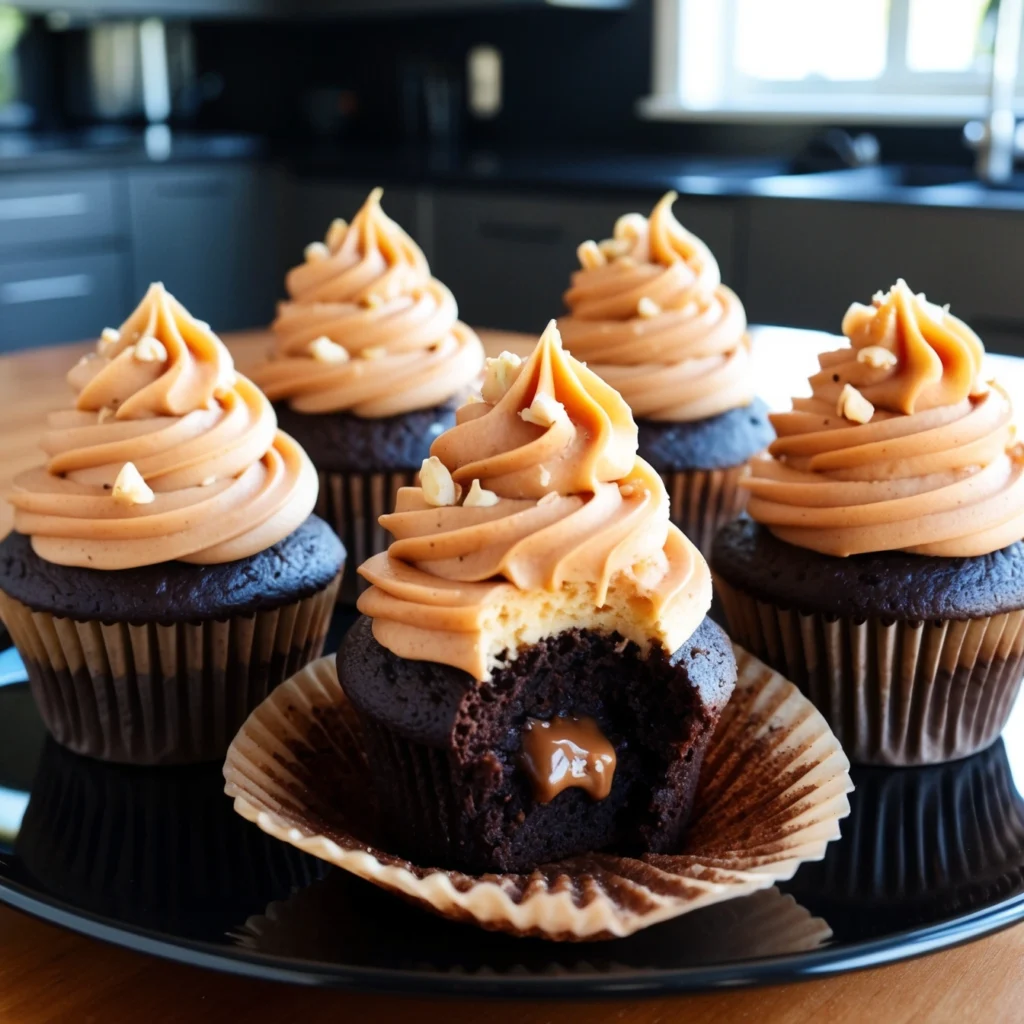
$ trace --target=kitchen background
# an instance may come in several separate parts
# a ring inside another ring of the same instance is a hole
[[[350,217],[373,185],[385,185],[384,208],[417,238],[473,325],[537,331],[558,312],[580,240],[608,236],[619,213],[648,209],[668,187],[681,193],[675,212],[717,254],[724,279],[743,296],[751,321],[837,330],[845,308],[902,276],[973,324],[992,350],[1024,354],[1024,178],[1014,174],[1022,0],[231,0],[70,0],[0,6],[0,351],[89,337],[122,320],[151,280],[163,280],[193,312],[221,330],[266,326],[283,291],[283,274],[336,216]]]

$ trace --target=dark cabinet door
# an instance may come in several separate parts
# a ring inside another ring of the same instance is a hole
[[[216,331],[263,326],[271,320],[278,291],[274,174],[259,165],[231,165],[210,168],[173,167],[133,172],[128,179],[133,261],[132,278],[134,298],[140,297],[152,281],[162,281],[195,316],[210,323]]]
[[[127,275],[126,258],[116,251],[74,255],[48,256],[0,263],[0,351],[98,337],[104,327],[120,325],[128,311],[124,285]]]
[[[433,201],[434,271],[454,292],[463,318],[473,325],[538,333],[549,319],[563,314],[562,296],[578,263],[575,250],[582,241],[610,237],[617,217],[632,210],[648,213],[659,196],[653,195],[595,200],[482,193],[440,192]],[[676,212],[685,225],[709,245],[719,261],[725,281],[733,281],[733,245],[736,211],[730,203],[716,200],[688,200],[679,204]]]

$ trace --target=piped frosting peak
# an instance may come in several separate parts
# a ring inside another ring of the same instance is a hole
[[[886,294],[877,294],[871,306],[853,305],[842,323],[851,344],[820,356],[820,372],[811,377],[812,397],[793,400],[793,411],[771,416],[778,436],[766,458],[752,461],[748,513],[790,543],[837,556],[892,550],[951,557],[969,557],[993,552],[1024,538],[1024,455],[1015,443],[1011,398],[998,384],[982,382],[983,345],[967,325],[899,282]]]
[[[649,218],[637,213],[624,214],[616,223],[613,237],[601,242],[587,241],[577,250],[581,265],[564,297],[571,314],[558,322],[568,348],[620,392],[638,418],[665,421],[693,421],[749,404],[754,399],[745,312],[737,296],[721,283],[720,268],[707,246],[679,223],[671,210],[677,194],[669,192],[657,203]]]
[[[842,328],[851,345],[842,375],[875,407],[895,413],[909,414],[937,407],[953,405],[975,392],[979,384],[984,350],[981,340],[967,325],[943,308],[927,301],[923,294],[914,294],[901,278],[888,292],[876,294],[871,305],[853,304],[844,317]]]
[[[317,475],[301,447],[278,429],[271,404],[251,382],[235,372],[230,354],[208,325],[192,317],[161,285],[155,284],[119,330],[105,329],[95,352],[83,358],[67,376],[77,394],[73,408],[52,414],[41,442],[48,464],[17,476],[10,499],[15,508],[15,529],[31,537],[35,552],[50,562],[114,571],[172,560],[200,563],[228,562],[260,552],[287,536],[309,516],[317,498]]]
[[[286,400],[299,412],[316,413],[347,411],[366,418],[384,417],[439,405],[470,387],[483,363],[483,349],[475,333],[459,320],[455,299],[444,285],[432,277],[425,255],[413,240],[381,207],[382,189],[375,189],[349,224],[337,219],[327,232],[326,240],[308,245],[304,263],[290,271],[285,280],[290,300],[281,303],[273,328],[277,338],[271,360],[254,370],[253,377],[273,401]]]
[[[483,681],[503,659],[514,658],[522,647],[572,627],[619,634],[647,649],[654,642],[674,652],[696,628],[710,606],[710,574],[699,553],[669,521],[668,498],[659,475],[636,456],[637,430],[622,397],[563,349],[553,323],[525,363],[507,355],[489,363],[484,388],[488,400],[471,402],[459,410],[457,425],[434,441],[431,460],[424,464],[422,486],[399,491],[395,511],[380,522],[395,538],[387,553],[372,557],[359,571],[374,585],[359,598],[359,609],[373,618],[376,639],[399,656],[456,665]]]

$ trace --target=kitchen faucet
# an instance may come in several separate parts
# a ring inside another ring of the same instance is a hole
[[[976,170],[980,179],[990,185],[1004,184],[1011,179],[1016,155],[1024,151],[1024,125],[1017,127],[1015,110],[1015,92],[1019,65],[1021,36],[1024,25],[1024,0],[999,0],[994,40],[988,116],[985,121],[972,121],[964,127],[965,142],[977,151]]]

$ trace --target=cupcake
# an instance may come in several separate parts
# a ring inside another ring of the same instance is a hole
[[[707,554],[716,529],[743,512],[747,494],[740,486],[750,457],[762,451],[773,438],[765,403],[755,396],[746,314],[737,295],[722,284],[718,264],[704,243],[681,227],[671,211],[677,194],[670,192],[656,205],[649,219],[635,212],[618,218],[611,240],[584,242],[577,251],[581,266],[564,298],[570,314],[558,322],[565,344],[577,358],[584,360],[628,402],[639,426],[639,453],[662,475],[671,498],[672,520]]]
[[[359,598],[360,617],[338,652],[338,680],[359,716],[378,785],[377,798],[395,850],[422,863],[474,871],[518,871],[586,852],[673,852],[687,823],[704,753],[736,680],[736,661],[724,632],[705,616],[711,601],[711,575],[700,553],[670,521],[663,480],[637,454],[637,429],[627,405],[614,390],[564,350],[553,322],[526,363],[489,360],[484,397],[459,409],[456,426],[436,439],[422,468],[420,486],[403,488],[382,525],[394,538],[389,550],[366,561],[359,570],[371,585]]]
[[[278,429],[271,405],[251,382],[235,373],[231,357],[221,341],[157,283],[119,330],[105,330],[95,352],[83,358],[67,376],[76,396],[73,408],[52,414],[41,442],[48,463],[18,476],[13,484],[14,530],[0,545],[0,612],[25,662],[36,703],[52,736],[73,751],[109,761],[152,764],[209,760],[222,756],[240,723],[271,689],[321,652],[345,555],[330,527],[310,514],[317,498],[317,474],[301,448]]]
[[[732,637],[801,686],[826,716],[853,761],[898,765],[937,763],[967,756],[990,745],[1001,732],[1019,688],[1024,665],[1024,452],[1014,442],[1011,397],[997,384],[982,381],[983,344],[964,323],[899,282],[868,306],[853,304],[842,325],[850,344],[820,357],[821,371],[810,379],[812,397],[795,400],[793,411],[771,416],[779,438],[751,468],[749,519],[728,525],[716,537],[712,560]]]
[[[449,290],[432,276],[420,247],[380,208],[382,189],[375,189],[350,224],[334,220],[324,241],[307,246],[305,262],[291,271],[285,280],[290,299],[281,303],[273,328],[277,340],[270,360],[255,369],[252,377],[274,403],[281,424],[308,452],[320,476],[320,496],[316,511],[332,524],[344,541],[354,565],[387,546],[377,519],[391,507],[398,489],[411,484],[435,437],[454,424],[455,408],[476,381],[483,366],[484,353],[477,335],[457,318],[457,303]],[[357,579],[354,574],[345,581],[346,596],[354,599]]]

